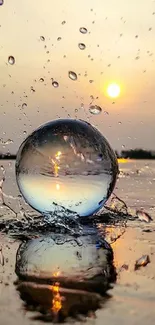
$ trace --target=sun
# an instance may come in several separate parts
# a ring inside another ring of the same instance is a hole
[[[112,83],[108,86],[107,91],[108,95],[112,98],[115,98],[119,96],[120,94],[120,86],[119,85],[115,83]]]

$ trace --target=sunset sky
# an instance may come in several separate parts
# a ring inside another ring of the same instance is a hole
[[[81,118],[95,125],[109,141],[113,148],[119,150],[140,147],[155,150],[155,1],[145,0],[77,0],[13,0],[4,0],[4,4],[0,6],[0,110],[1,114],[0,125],[0,151],[5,152],[9,151],[15,153],[23,139],[39,125],[52,119],[68,117]],[[114,99],[107,96],[107,86],[113,82],[119,85],[121,90],[119,98]],[[89,105],[99,105],[103,111],[98,115],[92,115],[89,111]],[[74,81],[68,77],[68,70],[76,73],[78,78]],[[8,63],[8,56],[13,56],[15,60],[14,66]],[[81,26],[87,28],[87,34],[82,34],[79,30]],[[84,43],[87,47],[82,50],[78,47],[78,43]],[[53,87],[51,78],[59,83],[59,87]],[[5,146],[5,142],[10,138],[14,142]],[[44,37],[44,41],[40,39],[40,35]]]

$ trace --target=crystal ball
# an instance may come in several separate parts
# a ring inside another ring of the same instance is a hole
[[[20,191],[27,203],[36,210],[43,214],[52,215],[60,207],[68,211],[76,212],[79,216],[89,216],[101,209],[113,191],[117,177],[118,171],[118,163],[114,152],[105,138],[95,127],[85,121],[72,119],[59,119],[46,123],[38,128],[24,140],[18,151],[16,161],[16,179]]]

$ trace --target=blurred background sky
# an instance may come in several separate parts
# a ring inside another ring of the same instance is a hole
[[[10,153],[16,153],[20,144],[29,133],[41,124],[49,120],[67,117],[80,118],[88,121],[96,126],[109,141],[114,149],[121,150],[139,147],[147,149],[155,149],[155,36],[155,1],[145,0],[110,0],[106,1],[100,0],[32,0],[0,0],[0,51],[0,110],[1,114],[0,123],[0,152],[6,153],[9,149]],[[121,86],[121,94],[116,100],[107,96],[106,91],[107,85],[115,81]],[[96,116],[90,114],[89,107],[93,97],[93,104],[101,106],[103,112]],[[77,74],[77,80],[73,81],[67,76],[70,70]],[[16,60],[12,66],[8,63],[8,56],[13,56]],[[82,34],[79,30],[80,26],[87,28],[87,34]],[[59,83],[59,88],[52,87],[52,78]],[[79,50],[78,43],[84,43],[87,47],[83,50]]]

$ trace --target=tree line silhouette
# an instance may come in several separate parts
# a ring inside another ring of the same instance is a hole
[[[118,151],[115,151],[117,158],[134,159],[155,159],[155,151],[151,151],[137,148],[136,149],[126,150],[122,150],[120,154],[119,155]]]
[[[155,151],[151,151],[142,149],[140,148],[141,149],[136,148],[136,149],[127,150],[123,150],[119,153],[116,149],[115,151],[115,155],[116,153],[117,158],[132,159],[155,159]],[[0,159],[16,160],[16,155],[14,154],[8,153],[4,154],[0,153]]]

